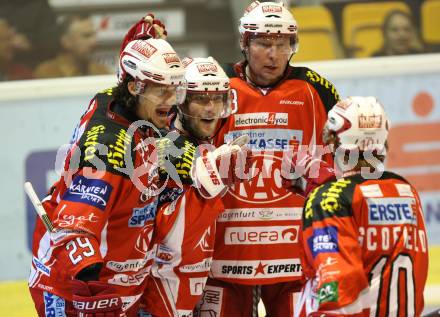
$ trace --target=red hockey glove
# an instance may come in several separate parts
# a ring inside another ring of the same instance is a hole
[[[206,198],[216,197],[218,195],[223,195],[230,186],[251,178],[250,171],[253,161],[252,153],[246,145],[248,138],[239,138],[228,144],[223,145],[213,151],[203,150],[202,155],[197,158],[192,169],[191,174],[195,185],[199,190],[200,194]]]
[[[283,187],[304,197],[307,197],[312,190],[329,181],[336,179],[334,170],[331,165],[324,161],[311,155],[305,151],[294,151],[296,152],[286,153],[283,158],[281,177],[282,177],[282,185]]]
[[[76,279],[71,281],[73,297],[73,306],[80,317],[124,317],[126,316],[122,309],[122,301],[119,295],[115,293],[111,286],[103,282],[95,281],[84,282]]]
[[[129,30],[125,36],[121,46],[120,53],[121,54],[127,44],[131,41],[141,39],[147,39],[151,38],[160,39],[166,39],[167,33],[165,26],[160,20],[154,19],[154,15],[152,13],[148,13],[148,14],[132,26]]]

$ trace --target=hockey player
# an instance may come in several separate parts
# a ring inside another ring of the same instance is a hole
[[[172,226],[173,222],[166,224],[162,222],[164,218],[157,217],[158,234],[155,238],[162,241],[158,247],[158,254],[152,268],[144,294],[143,299],[145,303],[144,311],[148,311],[151,315],[163,317],[170,316],[191,316],[193,310],[201,295],[206,282],[212,261],[215,233],[215,221],[217,217],[224,209],[222,201],[223,192],[214,197],[208,197],[197,194],[194,189],[188,188],[177,201],[167,203],[160,207],[164,214],[180,212],[178,222],[185,222],[184,229],[180,231],[180,227]],[[185,66],[185,77],[188,85],[186,98],[185,102],[177,107],[177,112],[171,116],[171,129],[193,139],[195,143],[208,146],[218,129],[220,122],[231,114],[231,98],[229,86],[229,79],[220,66],[213,58],[186,58],[182,62]],[[228,177],[230,185],[237,176],[233,174]],[[169,198],[166,191],[160,198]],[[175,195],[176,188],[168,190]]]
[[[342,173],[338,180],[328,182],[311,192],[306,202],[303,213],[302,247],[304,255],[302,261],[305,274],[308,279],[298,302],[297,316],[420,316],[424,306],[423,293],[428,271],[428,247],[424,219],[419,196],[415,188],[399,175],[385,171],[383,167],[388,131],[388,121],[382,105],[373,97],[350,97],[336,104],[329,113],[323,136],[324,142],[332,148],[334,158]]]
[[[294,294],[301,289],[301,270],[298,239],[300,231],[301,215],[304,198],[291,193],[282,187],[280,172],[283,152],[300,145],[309,146],[313,153],[322,142],[321,133],[327,117],[327,111],[338,101],[338,95],[332,84],[311,69],[289,65],[289,60],[298,48],[297,24],[289,10],[279,3],[255,1],[248,7],[240,20],[239,31],[241,35],[240,44],[245,60],[235,65],[231,74],[231,89],[237,109],[220,131],[217,143],[222,144],[242,135],[247,135],[250,139],[249,146],[256,158],[255,169],[258,173],[251,181],[240,184],[228,192],[224,199],[225,211],[218,217],[214,257],[210,276],[197,312],[202,316],[256,316],[258,303],[262,298],[268,316],[293,316]]]
[[[34,237],[32,262],[29,286],[39,316],[136,316],[138,311],[138,301],[143,291],[145,278],[149,273],[153,257],[156,253],[151,242],[154,232],[154,222],[157,215],[157,195],[159,191],[158,155],[167,151],[157,146],[154,138],[167,123],[167,114],[172,105],[183,102],[186,90],[183,65],[173,48],[164,40],[152,39],[128,41],[121,51],[119,64],[120,68],[118,87],[97,94],[92,100],[87,111],[82,117],[66,160],[64,173],[44,201],[44,206],[55,228],[53,232],[46,232],[41,221],[37,221]],[[197,181],[199,189],[210,193],[225,189],[206,176],[208,167],[215,176],[220,174],[211,153],[207,152],[189,163],[185,170],[187,176],[191,170],[192,182]],[[183,148],[181,158],[187,149]]]

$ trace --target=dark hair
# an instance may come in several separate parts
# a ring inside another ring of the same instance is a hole
[[[115,87],[114,94],[115,101],[119,104],[123,105],[125,107],[131,111],[134,112],[137,106],[139,97],[136,94],[135,96],[130,93],[128,89],[128,84],[130,81],[134,81],[133,77],[127,74],[122,82],[121,82]]]

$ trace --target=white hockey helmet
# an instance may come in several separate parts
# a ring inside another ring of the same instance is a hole
[[[230,80],[220,65],[213,57],[201,58],[187,58],[182,59],[182,62],[185,67],[185,77],[187,84],[187,88],[186,103],[188,104],[192,101],[198,100],[202,101],[203,99],[208,100],[221,100],[223,104],[222,110],[215,116],[218,117],[225,118],[231,114],[231,107]]]
[[[384,154],[385,146],[388,134],[389,122],[383,107],[375,97],[349,97],[340,101],[329,111],[327,121],[324,128],[323,137],[324,142],[328,143],[330,132],[334,132],[339,139],[340,145],[343,149],[350,150],[358,149],[360,151],[375,151],[379,154]]]
[[[252,35],[287,35],[291,36],[291,41],[292,53],[294,54],[298,51],[297,23],[292,14],[284,5],[283,3],[271,2],[265,2],[261,3],[258,1],[254,1],[246,8],[243,17],[241,17],[239,25],[239,32],[242,36],[244,45],[247,45],[248,38]]]
[[[176,86],[178,94],[177,103],[184,101],[186,86],[184,77],[185,71],[180,59],[175,51],[168,42],[162,39],[149,39],[145,40],[135,40],[128,43],[121,54],[119,60],[118,82],[122,82],[128,73],[135,81],[139,94],[143,93],[146,84],[153,83],[165,85]]]

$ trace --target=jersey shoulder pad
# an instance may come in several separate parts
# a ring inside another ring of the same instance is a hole
[[[349,216],[352,214],[350,202],[353,196],[354,190],[356,183],[354,183],[349,179],[344,178],[334,181],[328,182],[313,190],[306,201],[304,206],[303,217],[304,228],[311,226],[314,221],[321,221],[330,217],[344,217]]]
[[[132,142],[132,137],[127,132],[127,128],[114,122],[100,118],[95,120],[91,120],[83,134],[78,144],[78,148],[80,151],[80,155],[72,156],[71,161],[75,157],[80,158],[79,164],[79,168],[90,167],[100,171],[104,170],[112,173],[129,177],[129,173],[125,171],[129,159],[130,161],[129,167],[133,167],[135,160],[135,142]]]
[[[103,96],[113,97],[114,95],[114,94],[116,87],[110,87],[108,88],[107,88],[98,92],[96,96],[100,96],[105,97]]]
[[[382,180],[389,179],[396,179],[404,182],[408,184],[410,184],[405,178],[399,175],[392,172],[386,171],[382,174],[382,175],[380,179],[384,179]]]
[[[96,110],[94,115],[94,119],[99,118],[97,117],[104,119],[106,116],[107,109],[109,104],[114,100],[114,92],[113,88],[109,88],[107,89],[97,93],[92,100],[96,103]]]
[[[290,74],[287,79],[292,79],[303,80],[313,86],[318,93],[327,113],[340,99],[339,95],[334,85],[328,80],[316,72],[306,67],[294,67],[290,66],[291,70]]]
[[[194,160],[197,154],[197,144],[193,138],[181,135],[175,131],[172,131],[163,137],[156,140],[157,151],[158,155],[159,173],[160,178],[163,180],[169,177],[177,183],[192,184],[191,171]]]

